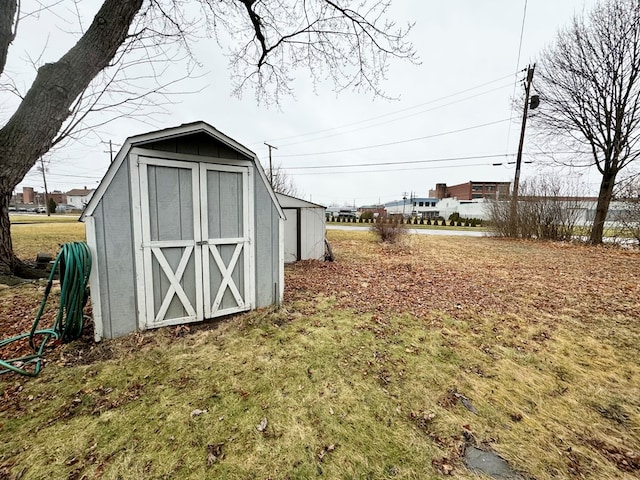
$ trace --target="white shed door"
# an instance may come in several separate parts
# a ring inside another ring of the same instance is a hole
[[[252,303],[249,245],[250,241],[248,168],[139,157],[140,183],[144,269],[144,290],[147,328],[192,322],[249,309]]]

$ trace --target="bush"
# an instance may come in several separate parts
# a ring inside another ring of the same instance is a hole
[[[395,243],[399,241],[406,232],[406,228],[401,218],[377,218],[371,227],[371,231],[377,236],[379,241],[386,243]]]
[[[364,220],[370,220],[374,218],[374,215],[372,211],[364,211],[360,216],[360,218]]]
[[[531,239],[532,238],[563,241],[569,240],[573,237],[580,208],[580,201],[575,190],[571,189],[569,185],[554,177],[541,177],[522,184],[517,202],[513,202],[511,197],[490,201],[489,208],[490,227],[494,235],[498,236]]]
[[[56,212],[57,204],[53,198],[49,197],[48,199],[47,206],[48,213],[51,214]]]

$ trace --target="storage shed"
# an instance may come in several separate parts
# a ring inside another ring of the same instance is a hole
[[[133,331],[198,321],[279,303],[282,298],[284,285],[283,246],[284,214],[255,154],[205,122],[197,122],[127,138],[81,217],[86,225],[87,241],[94,261],[90,280],[96,340],[116,337]]]
[[[325,236],[326,232],[325,215],[326,207],[280,193],[275,194],[286,216],[284,231],[284,263],[290,263],[301,260],[312,259],[323,260],[325,253]]]

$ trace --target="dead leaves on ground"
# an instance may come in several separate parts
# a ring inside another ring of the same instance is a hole
[[[553,333],[557,316],[568,315],[581,322],[590,323],[595,315],[615,315],[633,318],[640,309],[640,252],[589,246],[487,239],[446,239],[426,237],[412,239],[412,248],[391,249],[375,244],[366,244],[368,256],[365,261],[361,256],[362,243],[345,240],[332,242],[338,259],[334,262],[302,261],[286,267],[285,301],[307,301],[322,296],[334,298],[338,306],[382,317],[404,313],[417,318],[433,318],[433,311],[456,318],[472,318],[490,313],[501,317],[499,328],[516,331],[520,328],[519,318],[526,316],[529,325],[540,325],[530,340],[538,344],[545,343]],[[525,349],[534,347],[523,345],[505,345]]]

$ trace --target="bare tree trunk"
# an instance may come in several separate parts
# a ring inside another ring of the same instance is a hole
[[[16,20],[16,14],[18,6],[17,0],[2,0],[0,3],[0,73],[4,71],[9,47],[14,39],[14,23]]]
[[[605,171],[602,177],[594,221],[590,237],[590,243],[595,244],[601,244],[603,240],[604,226],[611,200],[612,200],[615,183],[616,174],[610,171]]]
[[[76,44],[57,62],[44,65],[39,69],[35,80],[16,111],[0,131],[0,270],[14,272],[18,264],[12,250],[8,217],[8,204],[12,191],[41,156],[49,150],[64,121],[68,118],[72,104],[100,71],[107,67],[126,38],[133,20],[143,4],[143,0],[105,0],[89,28]]]
[[[11,193],[7,195],[3,193],[0,196],[0,274],[7,274],[14,271],[16,266],[17,260],[13,252],[12,242],[10,232],[9,205],[11,197]],[[8,189],[3,185],[0,185],[0,191],[3,192]],[[12,188],[8,190],[12,192]]]

